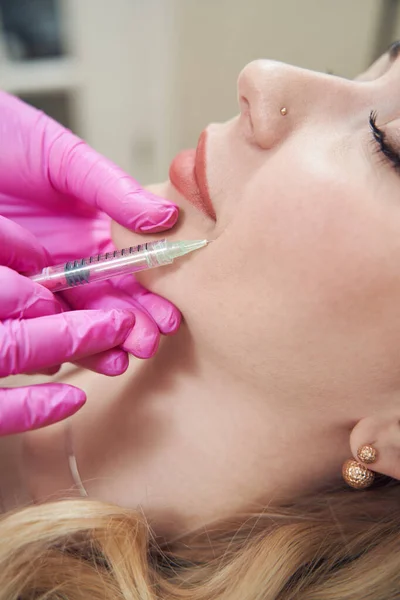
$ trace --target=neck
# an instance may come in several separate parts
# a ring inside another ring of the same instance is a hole
[[[89,496],[125,506],[141,506],[152,519],[163,524],[174,522],[174,527],[165,526],[169,532],[195,527],[240,510],[253,510],[272,501],[280,502],[292,494],[309,490],[320,474],[311,469],[306,477],[304,467],[298,469],[296,448],[302,447],[301,460],[305,462],[310,451],[321,446],[321,436],[325,437],[328,463],[332,454],[327,433],[320,430],[316,436],[316,425],[303,423],[297,410],[272,396],[272,390],[260,390],[220,367],[199,344],[195,344],[187,327],[183,325],[176,336],[163,339],[157,355],[149,361],[132,360],[130,368],[122,377],[110,378],[79,369],[67,381],[85,389],[89,401],[79,413],[70,419],[74,448],[81,476]],[[61,482],[60,473],[65,478],[66,465],[55,467],[51,458],[64,452],[63,424],[28,435],[29,454],[35,458],[29,466],[31,486],[35,499],[47,498],[58,490],[66,490],[73,485],[71,476]],[[322,456],[323,475],[328,474],[330,466]]]

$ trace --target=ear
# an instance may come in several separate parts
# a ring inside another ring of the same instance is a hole
[[[350,435],[350,447],[355,460],[362,462],[357,456],[357,452],[360,447],[364,445],[371,445],[377,450],[377,459],[371,464],[363,463],[368,469],[388,476],[400,480],[400,407],[396,410],[379,412],[372,416],[362,418],[353,429]]]

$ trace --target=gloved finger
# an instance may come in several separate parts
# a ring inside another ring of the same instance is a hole
[[[108,310],[112,308],[125,309],[131,310],[135,317],[135,325],[123,343],[122,349],[139,358],[149,358],[154,355],[158,347],[160,337],[160,333],[156,323],[153,320],[135,301],[135,299],[114,287],[111,281],[105,280],[63,292],[63,295],[67,300],[70,306],[75,309],[97,309]]]
[[[132,178],[110,161],[99,154],[70,132],[61,128],[58,124],[50,120],[46,125],[46,143],[43,149],[43,158],[49,166],[47,170],[50,183],[55,189],[64,194],[72,195],[89,205],[103,211],[120,224],[132,230],[145,233],[162,231],[171,227],[176,223],[178,216],[178,207],[174,204],[146,191]]]
[[[57,366],[50,367],[46,369],[43,369],[39,371],[35,372],[27,373],[27,375],[36,375],[38,374],[50,376],[54,375],[60,371],[61,365],[55,365]]]
[[[134,312],[135,316],[135,326],[128,335],[121,345],[122,349],[139,358],[146,359],[154,356],[158,348],[160,340],[160,333],[157,326],[151,317],[144,312],[143,309],[136,308]]]
[[[123,350],[116,348],[87,357],[75,362],[75,364],[95,372],[109,376],[115,376],[120,375],[126,371],[129,365],[129,360],[127,354]]]
[[[28,278],[7,267],[0,266],[0,319],[27,319],[52,314],[59,314],[62,310],[61,305],[57,298],[48,290],[42,286],[32,281]]]
[[[0,388],[0,436],[14,434],[37,429],[60,421],[76,413],[84,404],[86,400],[85,393],[80,389],[70,385],[54,383],[17,388]]]
[[[177,206],[143,190],[139,184],[110,161],[98,154],[82,140],[40,111],[28,105],[15,97],[4,92],[0,92],[0,111],[2,115],[2,125],[0,131],[0,163],[2,167],[1,181],[3,193],[16,197],[30,198],[43,205],[55,204],[66,207],[77,209],[75,199],[93,208],[99,208],[121,224],[136,231],[155,232],[172,226],[176,221],[178,214]]]
[[[4,265],[19,272],[32,274],[41,271],[42,268],[50,263],[47,253],[33,234],[16,223],[0,215],[0,265]]]
[[[153,293],[148,290],[137,281],[133,275],[127,275],[110,282],[117,288],[124,291],[128,296],[133,298],[152,318],[156,323],[161,333],[167,335],[176,333],[179,328],[181,321],[181,313],[173,304],[163,297]]]
[[[107,309],[114,305],[114,299],[118,297],[125,300],[128,304],[123,306],[132,306],[138,308],[143,308],[148,315],[155,321],[161,333],[166,334],[174,334],[179,328],[181,321],[181,313],[173,304],[166,299],[151,292],[144,287],[130,274],[110,280],[91,284],[87,286],[79,287],[63,292],[63,298],[72,306],[76,309],[91,308],[103,308]]]
[[[131,311],[111,310],[109,311],[76,311],[18,321],[14,320],[6,320],[0,324],[0,344],[1,352],[0,377],[21,373],[37,372],[65,362],[75,361],[87,356],[121,345],[128,335],[136,319]]]

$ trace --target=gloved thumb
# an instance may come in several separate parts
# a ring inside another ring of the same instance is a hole
[[[0,388],[0,436],[14,434],[37,429],[60,421],[74,414],[85,404],[86,397],[83,391],[73,386],[57,383],[50,383],[18,388]]]

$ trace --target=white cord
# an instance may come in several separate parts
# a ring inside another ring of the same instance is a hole
[[[67,444],[67,452],[68,462],[71,474],[74,482],[79,492],[82,497],[88,497],[88,494],[80,476],[76,458],[73,449],[72,437],[71,430],[69,424],[66,425],[67,431],[67,436],[66,434]]]

